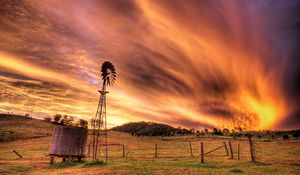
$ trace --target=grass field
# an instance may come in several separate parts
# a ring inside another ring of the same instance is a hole
[[[16,115],[12,115],[0,114],[0,142],[3,141],[9,141],[19,139],[23,139],[38,138],[48,136],[50,136],[52,133],[54,125],[44,122],[45,121],[35,119],[28,117]]]
[[[12,141],[0,142],[0,174],[215,174],[264,174],[281,175],[300,174],[300,140],[278,140],[270,142],[259,142],[262,151],[259,155],[259,162],[254,163],[250,162],[250,156],[247,140],[237,141],[239,140],[232,140],[234,155],[234,159],[230,159],[226,156],[225,149],[222,148],[206,156],[204,165],[199,163],[200,146],[200,141],[204,143],[204,153],[222,145],[225,139],[199,138],[191,137],[177,137],[170,139],[163,139],[159,137],[134,137],[129,134],[111,131],[109,133],[109,143],[117,143],[125,145],[126,158],[122,158],[122,146],[117,145],[109,147],[109,159],[107,165],[99,163],[91,163],[89,158],[81,163],[61,163],[61,159],[56,159],[56,165],[49,165],[48,149],[52,138],[48,136],[30,139],[19,139]],[[241,146],[241,160],[237,160],[237,145],[239,142]],[[154,158],[154,150],[155,144],[158,144],[158,158]],[[18,151],[24,157],[20,159],[12,151],[13,149]],[[189,141],[192,141],[193,153],[193,158],[190,154]],[[27,133],[35,132],[37,129],[31,129]]]

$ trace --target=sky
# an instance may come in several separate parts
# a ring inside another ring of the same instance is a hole
[[[142,0],[66,0],[62,1],[36,0],[20,1],[0,0],[0,113],[12,112],[18,114],[28,113],[38,118],[60,114],[86,119],[90,119],[95,116],[99,97],[98,91],[102,84],[100,74],[101,63],[108,60],[113,63],[117,72],[117,80],[113,86],[108,87],[107,102],[107,114],[109,127],[132,121],[151,121],[169,124],[176,127],[201,128],[229,128],[240,127],[250,130],[277,129],[300,129],[299,91],[300,87],[300,36],[300,2],[296,0],[251,0],[201,0],[164,0],[160,1]]]

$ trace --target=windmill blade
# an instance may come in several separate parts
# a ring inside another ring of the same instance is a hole
[[[107,61],[106,61],[102,64],[101,69],[101,73],[102,79],[106,85],[113,85],[113,84],[116,79],[116,71],[114,66],[111,62]]]

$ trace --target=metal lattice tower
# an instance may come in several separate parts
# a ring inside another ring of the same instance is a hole
[[[109,92],[105,90],[107,85],[109,86],[113,84],[116,79],[116,72],[114,67],[112,63],[108,61],[105,61],[102,65],[101,70],[101,74],[103,82],[101,91],[99,89],[100,97],[95,117],[93,118],[93,122],[92,139],[91,137],[92,143],[92,155],[93,161],[97,161],[101,151],[101,147],[104,146],[105,158],[106,164],[107,162],[108,155],[107,134],[107,127],[106,106],[106,94]]]

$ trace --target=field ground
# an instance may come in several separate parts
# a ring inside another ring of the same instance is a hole
[[[61,159],[56,159],[56,165],[49,165],[48,148],[51,141],[51,136],[39,138],[12,141],[0,143],[0,174],[215,174],[260,174],[285,175],[300,174],[300,140],[281,140],[269,142],[260,142],[259,144],[262,150],[258,163],[250,163],[248,144],[246,140],[241,141],[233,140],[232,142],[234,153],[234,160],[225,155],[225,149],[222,148],[210,154],[205,157],[205,163],[200,165],[199,160],[199,147],[200,139],[204,144],[205,152],[222,145],[223,139],[201,138],[190,138],[166,140],[165,141],[159,138],[139,137],[134,137],[129,134],[111,131],[109,134],[109,143],[116,143],[125,144],[126,158],[122,158],[122,147],[117,145],[109,147],[109,158],[108,165],[92,164],[88,158],[82,163],[61,163]],[[241,160],[237,160],[237,145],[239,142],[241,146]],[[193,157],[190,156],[189,142],[186,140],[192,140],[193,153]],[[158,145],[158,158],[154,158],[154,149],[156,142]],[[13,149],[17,150],[24,158],[20,159],[12,152]]]
[[[2,140],[3,141],[21,139],[38,138],[42,137],[49,136],[52,134],[54,125],[50,123],[44,122],[44,121],[31,118],[23,116],[16,115],[12,115],[0,114],[0,144]]]

